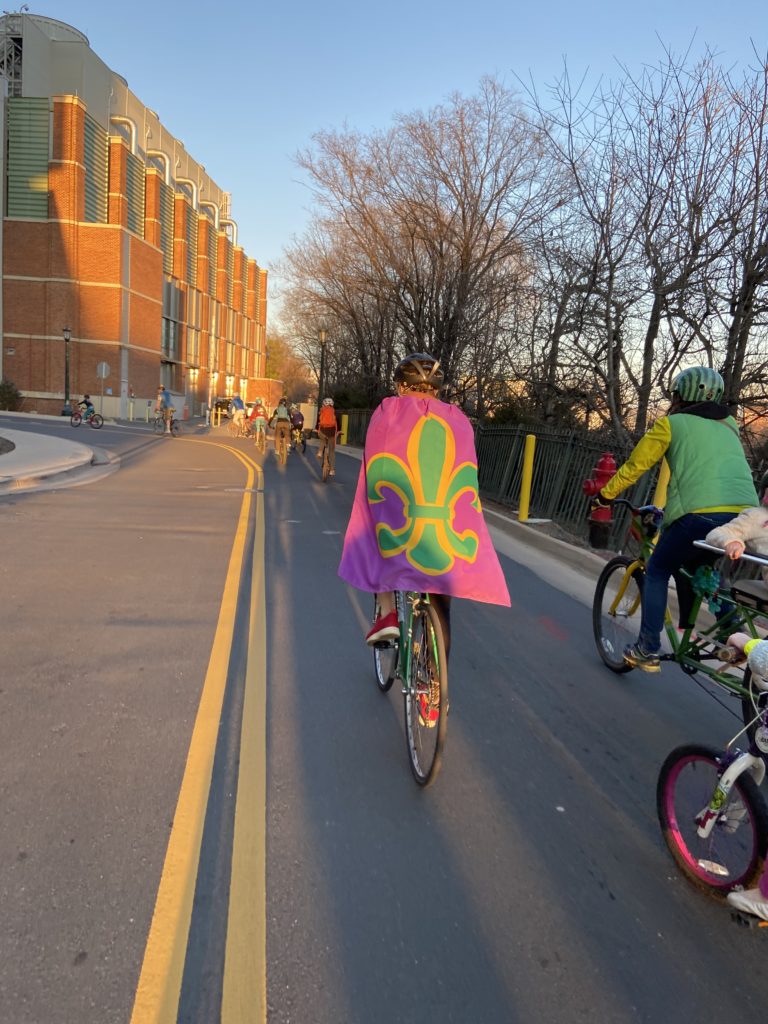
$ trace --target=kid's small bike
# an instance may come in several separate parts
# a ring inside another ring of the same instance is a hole
[[[102,416],[94,411],[83,413],[79,411],[75,411],[71,416],[70,421],[72,427],[79,427],[84,422],[88,423],[93,429],[99,429],[103,426],[104,420]]]

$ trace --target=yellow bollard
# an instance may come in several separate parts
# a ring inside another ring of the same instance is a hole
[[[524,522],[528,520],[531,487],[532,483],[533,463],[536,438],[533,434],[526,435],[520,497],[519,521]]]
[[[660,508],[664,508],[666,503],[668,485],[670,478],[670,469],[667,460],[663,458],[657,483],[652,502],[656,506]]]
[[[348,414],[342,414],[341,421],[341,429],[339,441],[340,444],[345,445],[347,442],[349,419]]]

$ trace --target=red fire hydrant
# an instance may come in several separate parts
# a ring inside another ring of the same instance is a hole
[[[613,476],[618,468],[611,453],[603,453],[595,467],[591,478],[583,482],[583,490],[584,494],[591,497],[597,495]],[[599,548],[606,548],[612,518],[611,507],[593,509],[589,517],[589,542],[592,547]]]

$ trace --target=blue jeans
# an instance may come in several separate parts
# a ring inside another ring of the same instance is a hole
[[[644,584],[639,642],[646,653],[657,653],[661,647],[660,639],[664,621],[670,577],[674,577],[677,589],[680,608],[680,626],[687,625],[693,602],[693,595],[690,583],[680,572],[681,567],[691,568],[703,564],[710,564],[716,556],[708,557],[706,553],[692,546],[695,540],[703,540],[711,530],[733,519],[737,513],[731,512],[715,512],[711,513],[689,513],[676,520],[668,527],[663,529],[655,549],[647,564]]]

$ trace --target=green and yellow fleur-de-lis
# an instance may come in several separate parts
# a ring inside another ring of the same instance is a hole
[[[471,506],[480,512],[476,464],[469,462],[455,465],[456,447],[453,431],[443,419],[431,412],[414,426],[407,443],[407,462],[391,454],[383,453],[374,456],[368,464],[366,473],[368,502],[373,505],[384,501],[384,490],[391,490],[402,503],[404,524],[379,523],[376,527],[378,547],[383,557],[388,558],[404,553],[408,561],[417,569],[429,575],[441,575],[451,571],[457,558],[469,563],[476,561],[479,544],[477,533],[468,529],[459,534],[452,528],[459,497],[468,492],[472,495]]]

